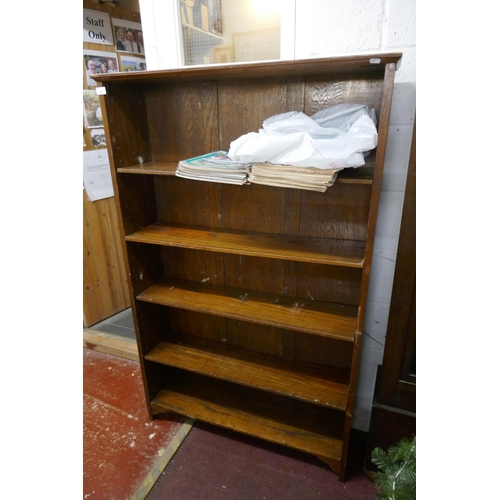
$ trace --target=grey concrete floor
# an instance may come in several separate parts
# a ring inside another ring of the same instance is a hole
[[[92,329],[136,340],[131,307],[90,327]]]

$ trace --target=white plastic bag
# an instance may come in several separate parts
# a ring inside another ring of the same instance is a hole
[[[275,164],[287,164],[299,166],[310,166],[322,169],[356,167],[364,165],[364,156],[377,146],[378,135],[375,124],[375,110],[359,104],[340,104],[321,110],[310,117],[301,112],[288,112],[272,116],[264,121],[259,133],[251,132],[240,137],[231,143],[228,155],[233,160],[243,162],[267,162]]]

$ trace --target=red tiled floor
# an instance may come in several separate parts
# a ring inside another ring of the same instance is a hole
[[[83,466],[84,470],[83,489],[83,498],[89,500],[128,500],[142,483],[181,427],[185,419],[175,414],[166,414],[153,421],[149,419],[146,406],[139,363],[83,348],[83,384],[84,388],[83,423]]]

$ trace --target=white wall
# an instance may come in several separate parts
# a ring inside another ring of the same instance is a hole
[[[386,156],[369,291],[356,399],[353,417],[353,428],[368,431],[377,366],[382,362],[388,319],[404,194],[416,103],[416,0],[283,0],[289,7],[288,26],[295,16],[295,40],[293,51],[296,59],[365,53],[399,51],[403,53],[401,64],[396,74]],[[149,69],[176,67],[175,57],[164,57],[164,64],[158,54],[174,54],[178,47],[178,40],[165,41],[166,23],[172,22],[174,0],[140,0],[141,15],[146,43],[146,56]],[[290,55],[293,50],[281,51]],[[154,9],[161,15],[154,16]],[[148,42],[152,49],[148,53]]]
[[[406,178],[416,105],[416,5],[414,0],[296,0],[296,36],[295,53],[296,59],[305,58],[377,52],[401,51],[403,55],[400,66],[396,74],[389,128],[388,141],[374,249],[371,277],[368,298],[356,399],[353,415],[353,428],[368,431],[377,365],[382,363],[389,312]]]

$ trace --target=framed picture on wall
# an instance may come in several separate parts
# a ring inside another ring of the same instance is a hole
[[[126,72],[135,71],[143,71],[147,70],[146,63],[145,59],[131,56],[127,55],[120,55],[122,71]]]
[[[86,75],[87,81],[87,85],[92,86],[97,86],[97,82],[91,78],[93,74],[97,74],[113,72],[118,72],[119,70],[117,55],[113,52],[105,52],[85,50],[83,52]]]
[[[118,52],[125,52],[145,55],[142,27],[140,23],[113,18],[112,20],[115,39],[115,47]]]

